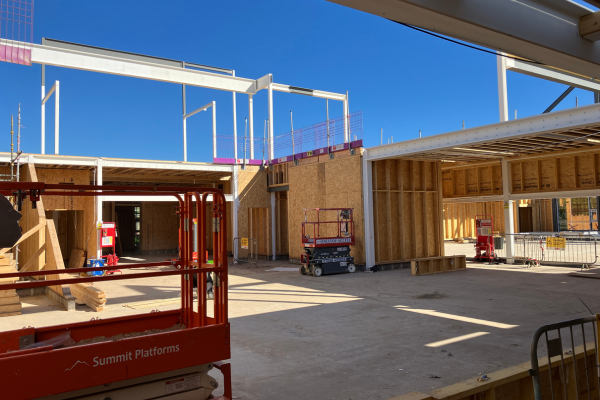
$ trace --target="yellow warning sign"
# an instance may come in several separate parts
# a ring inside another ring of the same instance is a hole
[[[504,201],[504,209],[509,209],[509,205],[508,201]]]
[[[548,249],[556,250],[560,250],[564,251],[566,246],[566,239],[563,237],[547,237],[546,240],[546,245]]]
[[[241,248],[243,249],[247,249],[249,248],[248,243],[248,238],[241,238]]]

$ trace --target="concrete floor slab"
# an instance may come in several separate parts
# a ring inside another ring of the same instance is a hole
[[[412,277],[408,269],[371,273],[357,273],[316,277],[299,275],[296,271],[266,272],[275,267],[291,267],[286,261],[270,262],[260,261],[258,269],[247,269],[243,266],[230,266],[230,314],[232,342],[232,368],[235,399],[385,399],[412,391],[424,392],[527,361],[532,333],[541,325],[580,317],[590,314],[580,302],[580,296],[593,311],[600,312],[599,280],[568,277],[573,268],[476,265],[470,262],[466,271],[416,277]],[[108,302],[105,312],[95,313],[83,305],[73,312],[62,311],[43,296],[23,298],[23,315],[0,319],[0,330],[9,330],[31,325],[38,327],[54,324],[148,312],[152,309],[130,309],[124,305],[145,300],[175,298],[179,293],[177,276],[136,280],[106,282],[99,286],[107,292]],[[176,304],[155,307],[160,310],[177,308]]]

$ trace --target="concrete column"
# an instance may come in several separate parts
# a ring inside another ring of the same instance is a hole
[[[506,234],[505,241],[507,263],[510,264],[514,263],[514,224],[513,213],[514,201],[510,200],[510,170],[508,160],[503,158],[502,161],[502,172],[503,194],[504,220],[504,227],[505,225],[504,233]]]
[[[363,153],[362,167],[364,215],[365,239],[366,268],[369,269],[375,265],[374,227],[373,220],[373,201],[372,178],[372,161],[368,161],[368,150],[365,149]]]

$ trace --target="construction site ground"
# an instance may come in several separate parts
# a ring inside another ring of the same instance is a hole
[[[541,325],[590,315],[579,297],[595,312],[600,312],[599,280],[567,277],[575,268],[553,267],[526,268],[522,265],[488,265],[468,263],[466,271],[413,277],[408,269],[316,277],[299,275],[296,266],[286,261],[259,261],[258,268],[246,269],[247,264],[230,266],[229,314],[231,327],[233,389],[235,399],[337,399],[341,400],[385,399],[412,391],[424,392],[528,361],[531,335]],[[72,312],[63,311],[45,296],[22,297],[24,314],[0,319],[0,331],[32,326],[38,327],[87,320],[96,317],[104,318],[178,308],[179,277],[104,282],[96,285],[106,291],[108,302],[103,312],[97,313],[82,305]],[[451,243],[446,254],[469,254],[472,244],[459,245]],[[444,342],[466,335],[474,336],[452,343]],[[165,257],[139,257],[147,261],[158,261]]]

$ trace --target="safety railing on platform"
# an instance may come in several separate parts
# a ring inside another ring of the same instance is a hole
[[[302,128],[295,129],[286,133],[274,136],[273,141],[274,161],[290,156],[297,155],[322,149],[327,153],[327,146],[331,147],[333,151],[338,151],[337,147],[345,149],[350,147],[345,140],[345,129],[344,118],[343,116]],[[216,135],[216,154],[214,163],[241,164],[245,158],[248,164],[260,165],[269,163],[270,145],[268,141],[268,128],[265,123],[262,131],[254,130],[254,136],[251,140],[248,133],[238,133],[237,139],[232,135]],[[362,112],[351,113],[347,118],[348,132],[348,141],[356,146],[363,145],[357,143],[363,139],[363,123]]]
[[[570,265],[586,267],[596,264],[598,257],[598,253],[597,249],[598,241],[596,237],[587,233],[579,233],[563,232],[559,233],[551,232],[546,233],[519,233],[511,235],[505,234],[494,238],[495,251],[498,258],[506,258],[506,242],[509,236],[514,237],[514,244],[513,255],[517,259],[537,261],[539,263],[543,263],[565,265]]]
[[[344,136],[344,116],[315,124],[307,127],[296,129],[274,137],[274,154],[276,159],[319,149],[339,145],[345,143]],[[349,141],[351,142],[363,139],[363,125],[362,112],[358,111],[349,115],[348,120]]]
[[[531,362],[530,374],[533,380],[534,396],[535,400],[546,400],[589,399],[598,398],[598,390],[600,382],[600,377],[598,373],[598,355],[596,327],[599,315],[591,315],[587,317],[542,326],[533,335],[530,352]],[[547,357],[547,372],[540,373],[538,346],[542,336],[545,344],[541,353]],[[567,341],[563,342],[563,333]]]
[[[238,251],[234,254],[234,264],[249,263],[247,268],[251,268],[253,267],[258,268],[257,262],[258,260],[258,240],[253,238],[248,238],[234,237],[233,248]]]

